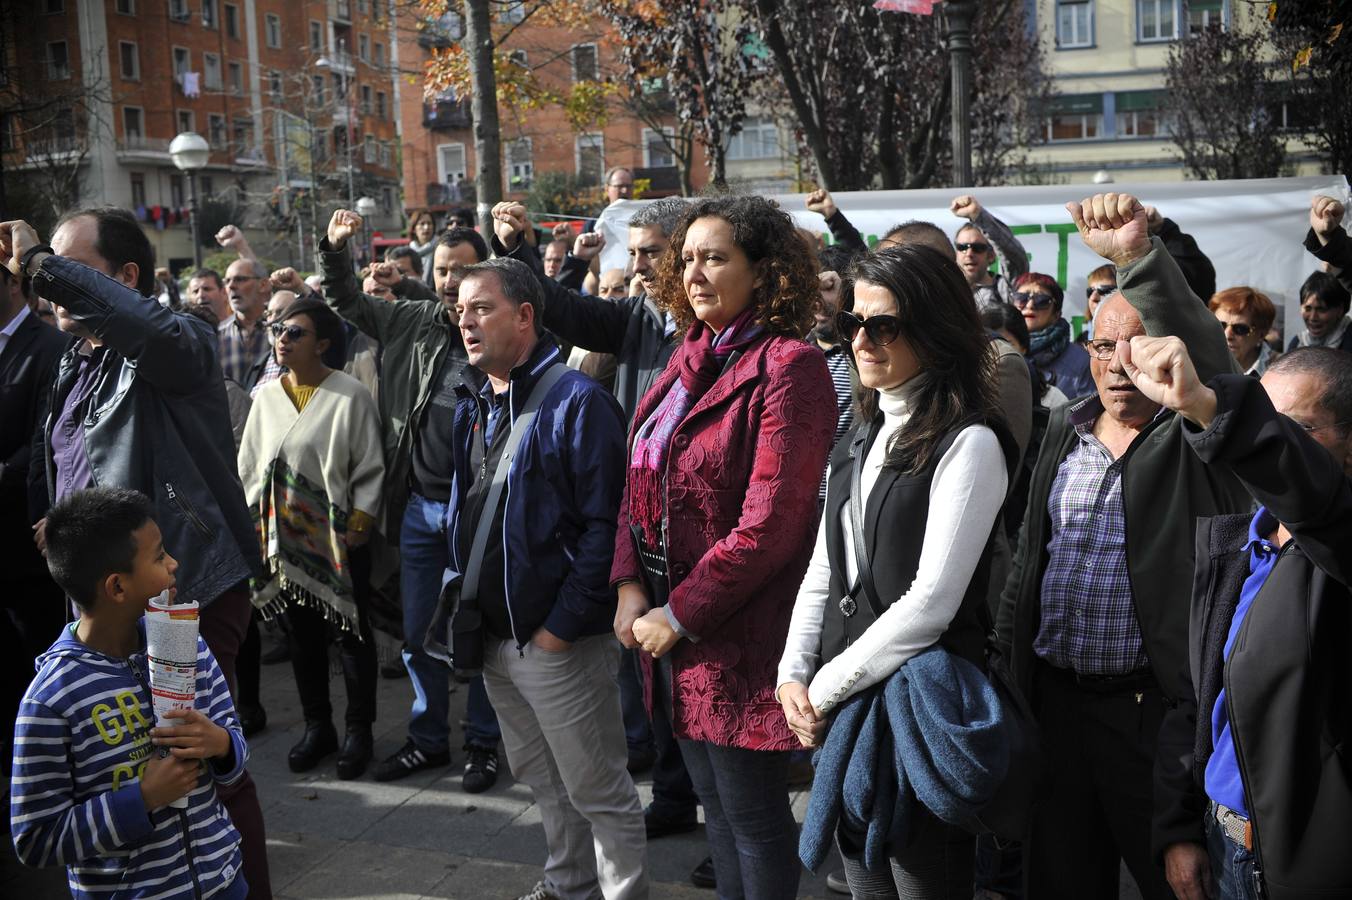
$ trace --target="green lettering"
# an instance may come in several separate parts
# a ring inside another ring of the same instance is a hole
[[[141,712],[138,698],[132,691],[126,691],[116,695],[116,701],[122,713],[127,732],[134,733],[137,729],[135,725],[139,724],[141,728],[147,730],[151,727],[150,723]]]
[[[1067,286],[1068,258],[1068,236],[1072,233],[1077,233],[1077,226],[1073,223],[1064,223],[1044,225],[1046,232],[1058,234],[1057,281],[1064,291]]]
[[[122,742],[126,735],[111,706],[105,703],[95,704],[92,710],[92,720],[106,744],[116,745]]]

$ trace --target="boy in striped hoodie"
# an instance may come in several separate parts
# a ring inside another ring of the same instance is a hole
[[[224,678],[206,643],[198,638],[196,709],[173,713],[173,726],[154,727],[142,618],[150,599],[167,590],[173,595],[177,564],[164,548],[149,499],[125,489],[95,488],[71,494],[49,512],[46,525],[48,564],[54,579],[78,605],[82,614],[38,660],[38,673],[24,696],[16,724],[11,810],[13,840],[19,859],[27,865],[66,865],[72,897],[242,900],[248,891],[241,869],[240,837],[216,794],[215,784],[229,785],[243,775],[247,751]],[[186,810],[168,805],[186,796]]]

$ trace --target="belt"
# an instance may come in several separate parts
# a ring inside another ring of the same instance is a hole
[[[1241,814],[1221,804],[1212,802],[1210,812],[1226,837],[1235,844],[1249,851],[1253,850],[1253,834],[1251,821]]]
[[[1156,684],[1153,670],[1146,668],[1122,675],[1108,675],[1082,674],[1070,669],[1063,668],[1049,664],[1044,664],[1043,668],[1050,674],[1061,680],[1070,682],[1085,690],[1106,693],[1136,691],[1141,688],[1147,687],[1154,688]]]

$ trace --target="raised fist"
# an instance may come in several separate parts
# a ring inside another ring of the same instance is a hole
[[[574,242],[571,254],[577,259],[589,261],[597,257],[601,252],[605,244],[604,235],[598,232],[587,232],[579,235]]]
[[[377,283],[386,287],[393,288],[401,282],[404,276],[402,272],[395,264],[387,262],[378,262],[371,266],[370,275]]]
[[[344,209],[339,209],[334,212],[328,225],[327,236],[330,247],[334,250],[340,250],[348,240],[360,231],[362,224],[362,219],[357,213]]]
[[[497,204],[493,207],[491,215],[494,225],[495,234],[500,242],[509,250],[515,247],[520,235],[529,227],[527,211],[525,205],[512,201],[505,201]]]
[[[233,224],[229,224],[220,229],[216,234],[215,238],[220,246],[227,249],[233,249],[242,241],[243,235],[239,228]]]
[[[829,191],[819,187],[807,196],[805,203],[807,210],[821,214],[825,219],[829,219],[836,213],[837,208]]]
[[[295,269],[290,267],[285,267],[271,272],[270,283],[274,291],[289,290],[300,296],[307,292],[308,288]]]
[[[41,242],[33,228],[22,219],[0,223],[0,256],[5,262],[6,267],[15,275],[21,275],[20,264],[22,257],[30,248],[38,246]]]
[[[573,236],[571,224],[566,223],[558,223],[553,227],[552,234],[553,239],[558,240],[571,240]]]
[[[1158,233],[1162,227],[1164,219],[1155,206],[1145,206],[1147,221],[1147,227],[1149,235],[1154,235]]]
[[[981,206],[973,195],[960,195],[952,200],[950,204],[950,212],[957,217],[966,219],[970,221],[975,220],[982,210]]]
[[[1345,212],[1344,204],[1334,198],[1322,195],[1317,195],[1312,199],[1309,220],[1311,228],[1320,240],[1321,244],[1327,243],[1327,239],[1340,225]]]
[[[1107,193],[1092,196],[1077,203],[1067,203],[1066,207],[1083,241],[1090,250],[1120,267],[1147,255],[1151,248],[1147,227],[1146,210],[1137,198],[1127,194]]]

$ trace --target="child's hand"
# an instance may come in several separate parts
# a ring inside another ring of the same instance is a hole
[[[171,711],[165,714],[165,719],[182,719],[184,724],[152,728],[151,733],[152,743],[157,746],[168,747],[175,758],[191,760],[212,759],[224,757],[231,751],[231,741],[227,731],[213,722],[197,709]]]
[[[180,758],[173,756],[162,757],[152,754],[146,765],[140,780],[140,787],[145,807],[149,810],[161,808],[185,796],[196,786],[201,770],[201,765],[197,760]]]

